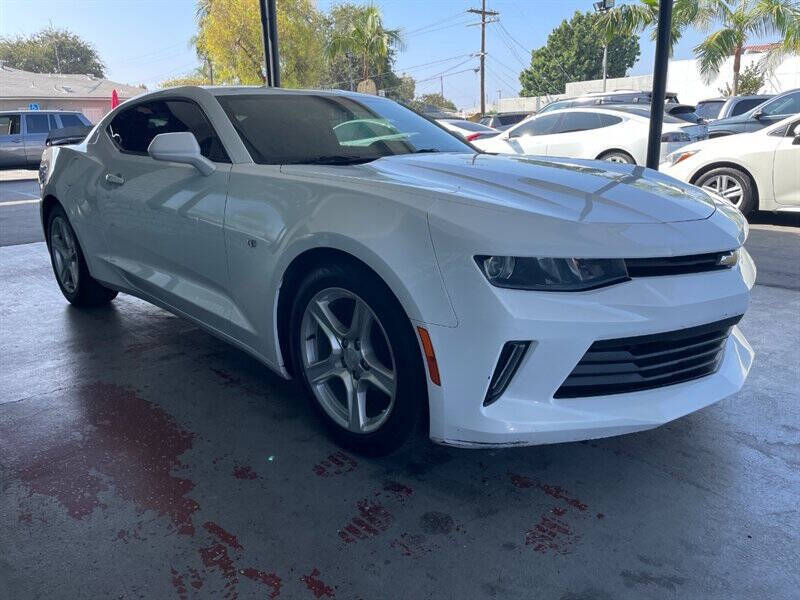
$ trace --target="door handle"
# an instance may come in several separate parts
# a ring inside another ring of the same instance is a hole
[[[119,175],[116,175],[108,172],[105,176],[105,181],[111,184],[122,185],[125,181],[123,177]]]

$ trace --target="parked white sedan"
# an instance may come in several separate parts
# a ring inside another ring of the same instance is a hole
[[[771,126],[757,131],[712,139],[685,147],[671,154],[661,166],[661,170],[679,179],[696,185],[725,197],[745,214],[757,209],[775,211],[800,211],[800,115],[793,115]]]
[[[579,160],[547,160],[482,154],[426,119],[388,99],[354,93],[272,89],[183,87],[147,94],[124,103],[101,120],[83,143],[47,148],[43,159],[41,216],[58,286],[70,303],[82,307],[108,303],[120,292],[132,294],[191,320],[256,357],[282,377],[298,377],[329,430],[340,443],[361,452],[386,452],[401,444],[424,413],[428,415],[431,439],[446,444],[477,447],[547,443],[602,437],[651,428],[711,404],[741,389],[754,355],[736,324],[747,308],[756,269],[743,247],[748,227],[737,209],[700,189],[644,168]]]
[[[474,140],[474,145],[487,152],[497,153],[571,157],[604,160],[613,162],[645,165],[649,128],[649,112],[643,108],[641,115],[633,111],[616,111],[610,108],[576,108],[551,111],[533,116],[495,137]],[[703,125],[687,125],[686,121],[665,114],[661,142],[661,159],[671,152],[687,144],[707,137],[707,127]]]

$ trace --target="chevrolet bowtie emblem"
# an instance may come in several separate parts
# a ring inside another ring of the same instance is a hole
[[[731,267],[736,265],[738,261],[738,251],[732,251],[719,257],[717,263],[720,266],[726,266]]]

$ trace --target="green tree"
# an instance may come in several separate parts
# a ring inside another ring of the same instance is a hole
[[[416,98],[410,105],[419,111],[427,107],[433,106],[451,111],[456,111],[458,110],[455,104],[440,93],[428,93]]]
[[[93,46],[75,34],[65,29],[58,29],[50,27],[28,36],[6,37],[0,38],[0,58],[10,67],[37,73],[86,74],[103,77],[105,67]]]
[[[674,0],[671,47],[679,40],[684,30],[693,27],[706,31],[715,25],[720,26],[693,49],[699,58],[700,71],[705,80],[709,82],[718,76],[722,66],[729,56],[733,56],[733,83],[731,89],[733,96],[738,93],[742,55],[744,47],[750,38],[758,36],[779,35],[781,40],[766,56],[761,66],[762,70],[768,71],[774,68],[787,54],[800,53],[800,3],[794,0]],[[637,5],[622,5],[606,13],[601,20],[601,26],[606,35],[637,33],[649,27],[653,30],[653,38],[657,28],[659,0],[641,0]]]
[[[758,64],[751,64],[740,73],[738,81],[738,94],[743,95],[758,94],[765,82],[765,74],[761,69]],[[724,88],[717,88],[723,97],[729,97],[734,95],[732,87],[730,83],[726,83]]]
[[[599,14],[576,12],[569,21],[565,20],[549,34],[546,45],[532,52],[530,67],[520,72],[521,96],[536,96],[557,93],[563,93],[567,82],[588,80],[602,78],[603,37],[598,28]],[[631,34],[613,36],[608,43],[607,77],[621,77],[626,75],[628,69],[634,65],[640,53],[638,38]]]
[[[385,96],[397,101],[407,103],[411,102],[415,96],[415,82],[414,78],[406,74],[398,76],[391,71],[383,76],[381,88],[385,90]]]
[[[195,45],[209,75],[213,71],[215,82],[226,84],[260,84],[265,81],[263,44],[258,0],[200,0],[198,7],[198,32]],[[324,78],[325,68],[324,50],[325,46],[324,19],[311,0],[281,0],[277,5],[277,20],[281,73],[281,82],[284,87],[316,87],[321,85]]]
[[[403,41],[399,30],[384,28],[380,11],[376,6],[371,5],[360,7],[352,5],[346,5],[339,8],[348,15],[342,22],[342,26],[334,28],[327,46],[327,55],[331,61],[344,57],[359,67],[358,75],[360,80],[370,79],[382,74],[393,56],[393,49],[403,47]]]

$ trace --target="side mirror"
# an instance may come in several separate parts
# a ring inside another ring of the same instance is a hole
[[[762,118],[763,114],[763,112],[759,110],[754,113],[753,116],[754,119],[759,120]]]
[[[800,145],[800,123],[799,123],[797,124],[796,124],[792,133],[794,139],[793,140],[792,144],[795,145]]]
[[[148,148],[148,155],[155,160],[193,165],[202,175],[207,176],[216,171],[213,163],[202,155],[195,136],[189,132],[162,133],[154,137]]]

